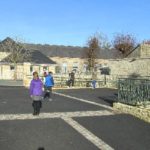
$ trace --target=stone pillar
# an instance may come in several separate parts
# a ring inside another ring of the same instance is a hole
[[[23,70],[23,85],[26,87],[28,87],[31,79],[29,77],[30,73],[30,69],[31,63],[24,63],[23,66],[24,70],[23,68],[24,72]]]

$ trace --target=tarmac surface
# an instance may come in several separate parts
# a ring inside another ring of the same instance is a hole
[[[117,98],[117,90],[104,88],[92,90],[93,89],[73,89],[55,90],[51,102],[47,100],[43,100],[42,104],[43,104],[40,115],[36,117],[32,115],[33,110],[32,105],[32,101],[29,96],[29,91],[23,87],[13,87],[1,86],[0,89],[0,150],[36,150],[40,147],[42,147],[46,150],[114,150],[150,150],[150,124],[143,121],[130,115],[126,114],[119,113],[112,110],[112,104]]]

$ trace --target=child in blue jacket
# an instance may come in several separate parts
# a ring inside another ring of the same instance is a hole
[[[52,72],[49,72],[47,76],[45,77],[44,90],[45,92],[44,99],[47,98],[50,100],[48,101],[52,101],[51,95],[52,93],[52,88],[54,85],[54,80],[52,74]]]

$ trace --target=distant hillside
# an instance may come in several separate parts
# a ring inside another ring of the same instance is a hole
[[[83,58],[84,56],[84,52],[86,47],[80,47],[66,46],[50,45],[44,44],[46,45],[36,44],[27,44],[29,43],[25,44],[25,47],[30,50],[39,50],[41,52],[45,55],[51,57],[62,57],[79,58]],[[103,59],[109,59],[118,58],[119,56],[118,55],[118,51],[117,51],[113,49],[101,49],[97,57]]]
[[[25,43],[22,45],[24,45],[26,49],[33,51],[39,51],[43,54],[48,57],[61,57],[78,58],[84,58],[85,56],[85,51],[86,47],[79,47],[71,46],[67,46],[59,45],[61,46],[56,45],[52,45],[44,44],[46,45],[36,44]],[[117,50],[113,49],[100,49],[99,52],[99,54],[97,54],[97,58],[106,59],[110,59],[119,58],[119,54]],[[10,38],[9,37],[5,39],[0,43],[1,46],[1,43],[6,44],[8,42],[16,42],[14,41]],[[1,47],[0,50],[1,52]]]
[[[47,45],[35,44],[25,44],[25,48],[29,49],[30,50],[38,50],[47,56],[54,57],[69,57],[71,58],[82,57],[83,52],[84,48],[80,47],[66,46],[49,45],[45,44]]]

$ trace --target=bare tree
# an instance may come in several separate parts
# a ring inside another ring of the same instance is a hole
[[[100,46],[100,42],[98,36],[94,35],[95,36],[91,36],[88,41],[87,44],[88,47],[85,49],[85,58],[87,58],[88,66],[89,71],[92,72],[93,72],[96,64],[96,60],[99,54]]]
[[[23,43],[18,40],[19,39],[13,40],[10,38],[6,38],[5,40],[1,42],[1,46],[0,46],[3,51],[9,53],[9,54],[3,61],[7,62],[11,64],[13,64],[14,68],[14,78],[16,81],[17,77],[17,67],[18,63],[23,63],[26,59],[26,61],[30,61],[30,51],[25,49]]]
[[[136,41],[134,37],[132,35],[128,34],[124,35],[126,34],[118,34],[116,35],[115,35],[113,43],[114,48],[115,48],[121,52],[122,56],[125,57],[136,45]]]
[[[100,47],[103,49],[108,49],[106,50],[111,49],[112,45],[111,44],[108,40],[108,38],[105,34],[101,33],[97,35],[100,35],[98,36],[100,43]]]
[[[150,40],[146,40],[142,43],[150,45]]]

